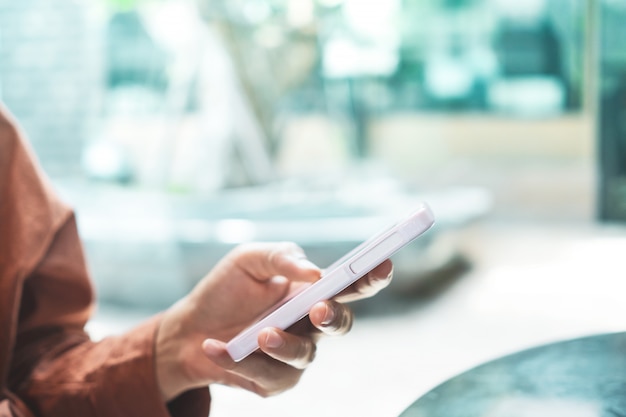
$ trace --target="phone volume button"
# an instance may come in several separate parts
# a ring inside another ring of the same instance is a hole
[[[398,232],[395,232],[387,237],[372,248],[361,255],[349,265],[351,271],[355,274],[359,274],[366,273],[379,264],[392,254],[395,250],[401,246],[404,240]]]

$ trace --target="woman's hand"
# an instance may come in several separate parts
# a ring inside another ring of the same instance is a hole
[[[286,331],[272,328],[264,329],[259,336],[260,349],[240,362],[234,362],[226,352],[225,343],[254,321],[261,314],[279,301],[296,286],[315,281],[319,278],[321,271],[306,258],[301,248],[291,243],[258,243],[241,245],[224,257],[207,276],[203,278],[190,294],[164,313],[157,340],[156,351],[157,376],[165,399],[169,400],[189,389],[214,383],[237,386],[264,396],[276,394],[292,387],[297,383],[303,371],[315,357],[316,344],[321,335],[342,335],[350,330],[353,320],[352,312],[343,302],[370,297],[389,284],[392,273],[392,263],[386,261],[331,300],[318,303],[310,310],[308,318],[304,318]]]

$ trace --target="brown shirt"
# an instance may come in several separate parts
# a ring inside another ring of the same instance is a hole
[[[60,201],[38,166],[31,151],[5,108],[0,105],[0,417],[55,416],[71,417],[78,416],[150,416],[208,416],[210,402],[208,388],[189,391],[166,405],[162,399],[156,380],[154,365],[154,343],[160,320],[157,316],[124,335],[107,338],[97,343],[91,341],[83,328],[92,310],[94,297],[72,210]]]

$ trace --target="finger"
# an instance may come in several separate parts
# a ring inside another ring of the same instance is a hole
[[[246,389],[264,397],[277,394],[295,385],[300,379],[302,371],[286,363],[277,360],[259,351],[253,353],[241,361],[237,362],[233,361],[226,349],[226,344],[220,341],[212,339],[208,339],[203,342],[202,348],[207,357],[218,366],[228,371],[230,381],[235,380]],[[248,382],[242,385],[242,381]]]
[[[275,328],[268,328],[262,330],[259,334],[258,340],[261,350],[274,359],[298,369],[304,369],[314,360],[316,352],[316,345],[312,337],[307,335],[301,336],[285,332]]]
[[[351,330],[354,319],[353,311],[346,306],[333,300],[318,303],[314,305],[310,311],[309,316],[311,323],[324,334],[336,336],[345,334]]]
[[[239,266],[251,276],[258,280],[264,281],[278,275],[286,277],[293,281],[300,281],[311,282],[317,280],[321,273],[320,269],[310,261],[306,257],[303,250],[296,243],[286,242],[279,243],[254,243],[242,245],[237,248],[230,254],[237,258],[237,265]]]
[[[389,285],[393,276],[393,265],[390,260],[386,260],[379,265],[362,278],[358,280],[340,293],[334,299],[340,302],[348,302],[371,297]]]

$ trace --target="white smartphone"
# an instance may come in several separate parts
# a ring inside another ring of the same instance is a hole
[[[258,349],[258,335],[261,330],[268,327],[276,327],[284,330],[308,314],[309,310],[318,302],[332,298],[351,284],[365,275],[392,255],[428,230],[434,224],[434,217],[428,205],[423,202],[419,207],[391,227],[375,235],[361,244],[324,270],[320,279],[308,286],[303,286],[296,292],[290,294],[267,313],[259,320],[241,332],[227,343],[227,351],[234,361],[240,361]]]

